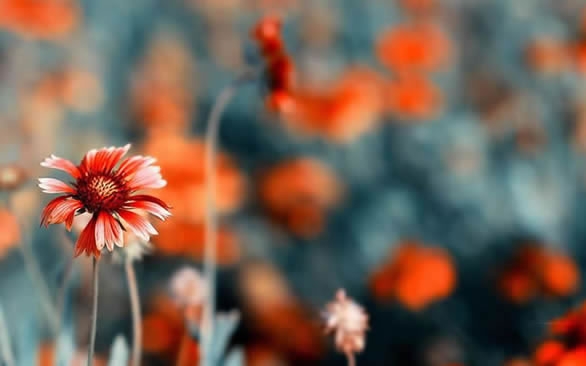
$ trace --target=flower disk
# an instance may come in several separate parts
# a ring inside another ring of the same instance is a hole
[[[71,186],[61,181],[51,178],[39,178],[39,187],[46,193],[63,195],[49,202],[42,213],[41,225],[65,223],[67,229],[71,230],[74,218],[78,214],[88,211],[92,216],[78,238],[75,249],[75,256],[84,253],[98,258],[104,245],[111,251],[117,246],[122,247],[124,240],[123,231],[129,229],[137,236],[145,241],[149,240],[151,235],[156,235],[157,231],[146,218],[134,211],[143,210],[163,220],[170,216],[169,207],[165,202],[153,196],[136,194],[139,190],[162,188],[167,184],[160,174],[160,168],[152,165],[156,160],[150,157],[136,156],[121,160],[130,148],[130,145],[118,148],[112,147],[89,151],[78,166],[67,160],[52,155],[43,162],[42,166],[65,171],[76,180]]]

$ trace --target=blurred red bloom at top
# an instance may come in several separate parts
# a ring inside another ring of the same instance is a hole
[[[290,94],[294,86],[295,75],[295,68],[292,60],[287,53],[284,42],[281,35],[282,25],[280,18],[273,16],[266,16],[257,22],[253,28],[251,34],[258,44],[264,59],[266,76],[266,85],[269,91],[267,99],[267,106],[271,110],[280,112],[291,108],[292,102]]]
[[[451,57],[452,47],[450,40],[442,28],[432,23],[424,22],[426,23],[413,23],[397,25],[381,34],[377,42],[376,49],[377,56],[382,64],[395,72],[415,71],[426,72],[438,71],[446,66]]]
[[[401,244],[392,258],[382,265],[380,269],[372,275],[370,285],[376,299],[387,300],[394,297],[407,307],[413,310],[420,310],[432,302],[448,296],[456,286],[456,273],[452,259],[444,249],[436,247],[426,247],[416,242],[407,241]]]
[[[31,37],[43,39],[58,39],[63,37],[72,32],[79,22],[80,14],[79,7],[73,1],[65,0],[46,0],[42,1],[34,0],[0,0],[0,27]]]
[[[83,253],[99,258],[101,251],[105,245],[111,252],[115,246],[123,246],[123,231],[129,228],[139,237],[146,241],[157,232],[147,219],[133,211],[144,210],[163,220],[170,215],[169,206],[161,200],[153,196],[135,194],[138,190],[160,188],[166,185],[159,172],[160,168],[152,165],[156,160],[150,157],[136,156],[121,160],[129,149],[130,145],[119,148],[106,148],[90,150],[84,157],[78,167],[71,162],[53,155],[40,164],[45,167],[66,171],[77,181],[71,186],[54,178],[40,178],[39,186],[45,193],[65,195],[56,198],[49,202],[43,211],[41,224],[47,226],[51,224],[65,223],[67,229],[71,230],[75,215],[84,212],[92,213],[92,217],[76,242],[75,257]]]
[[[352,141],[376,126],[381,119],[383,110],[383,100],[382,95],[384,84],[383,78],[371,70],[362,68],[355,68],[347,71],[332,85],[324,89],[301,88],[291,93],[292,102],[290,107],[281,114],[285,124],[293,130],[309,135],[317,135],[338,143],[346,143]]]

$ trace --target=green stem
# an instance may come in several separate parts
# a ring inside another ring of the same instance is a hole
[[[92,273],[93,291],[93,298],[91,319],[90,340],[88,348],[88,360],[87,365],[92,366],[94,361],[94,354],[97,324],[98,299],[99,291],[99,275],[98,271],[99,267],[99,260],[93,257],[93,269]]]
[[[131,259],[127,258],[125,261],[125,267],[128,283],[129,295],[130,299],[133,328],[132,362],[131,366],[140,366],[140,363],[142,351],[142,336],[141,313],[139,293],[133,264]]]

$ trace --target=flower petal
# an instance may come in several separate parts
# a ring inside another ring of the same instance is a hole
[[[93,255],[97,260],[101,254],[99,249],[97,248],[95,238],[95,233],[96,227],[97,217],[95,214],[81,233],[76,243],[75,249],[74,256],[77,257],[83,253],[89,256]]]
[[[47,168],[51,168],[61,170],[66,172],[76,179],[81,176],[80,170],[70,161],[56,156],[51,154],[51,157],[44,160],[40,165]]]
[[[125,159],[121,164],[117,173],[128,180],[140,170],[149,166],[156,162],[156,159],[151,157],[146,157],[139,155]]]
[[[44,193],[55,194],[75,194],[76,190],[72,187],[61,181],[53,178],[39,178],[39,186]]]
[[[130,198],[131,201],[125,204],[125,208],[135,209],[139,209],[144,210],[160,219],[160,220],[164,220],[172,214],[169,211],[169,206],[163,201],[155,197],[148,195],[135,195]]]
[[[65,222],[68,230],[70,230],[73,219],[73,217],[77,211],[83,207],[83,204],[79,201],[68,196],[61,196],[63,197],[58,197],[49,202],[42,212],[41,225],[46,227],[50,224],[56,224]]]
[[[138,170],[127,183],[130,190],[156,189],[164,187],[167,183],[162,177],[160,173],[160,167],[156,166],[147,166],[149,167],[144,167]]]
[[[104,245],[111,251],[114,249],[114,245],[120,245],[122,237],[122,231],[118,223],[110,213],[102,211],[98,215],[96,225],[96,234],[95,232],[96,245],[99,250],[103,249]]]
[[[92,149],[87,152],[84,156],[80,164],[79,168],[82,174],[84,174],[91,171],[96,170],[95,158],[97,153],[97,149]]]
[[[129,150],[131,146],[132,145],[128,144],[124,146],[123,147],[115,148],[113,152],[112,151],[108,157],[107,156],[107,160],[105,163],[104,169],[109,172],[114,169],[117,164],[119,163],[122,158]]]
[[[123,147],[118,148],[114,147],[104,148],[97,150],[93,164],[92,169],[95,169],[97,171],[106,173],[111,172],[118,163],[122,157],[127,153],[131,146],[132,145],[128,144]]]
[[[96,225],[94,235],[95,233],[95,241],[96,247],[100,250],[102,250],[105,245],[105,225],[107,224],[105,215],[109,215],[104,211],[100,211],[97,215],[93,215],[96,217]]]
[[[149,241],[150,235],[154,235],[158,234],[158,233],[149,221],[145,218],[131,211],[125,210],[120,210],[118,213],[124,221],[137,236],[145,241]]]

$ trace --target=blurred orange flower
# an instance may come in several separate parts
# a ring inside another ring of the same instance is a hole
[[[561,342],[550,340],[551,341],[546,341],[540,345],[538,347],[534,354],[533,358],[534,362],[537,366],[545,366],[554,364],[561,358],[565,351],[565,346]]]
[[[254,329],[264,337],[269,340],[272,345],[290,358],[300,360],[298,364],[302,364],[304,359],[306,363],[310,360],[316,361],[322,355],[324,348],[322,336],[322,329],[318,321],[309,317],[300,304],[288,304],[266,309],[262,312],[251,314]]]
[[[572,47],[572,52],[574,64],[578,72],[582,73],[586,73],[586,41],[577,41]]]
[[[176,366],[191,366],[199,364],[200,355],[200,351],[198,343],[193,339],[187,330],[186,330],[183,335],[179,349],[179,353],[177,357]]]
[[[515,254],[510,262],[501,273],[498,280],[498,286],[501,292],[506,298],[515,303],[521,304],[529,302],[539,295],[553,296],[558,297],[568,296],[576,292],[580,281],[579,270],[575,262],[567,255],[536,245],[523,245]]]
[[[443,106],[443,99],[441,90],[434,85],[429,79],[415,74],[404,74],[389,82],[386,87],[385,105],[388,111],[394,116],[402,120],[424,120],[436,117],[440,112]]]
[[[39,348],[37,352],[37,366],[53,366],[55,363],[55,343],[48,341],[44,341],[40,343]]]
[[[238,283],[239,291],[245,306],[253,312],[262,312],[274,306],[281,306],[287,304],[293,303],[295,300],[289,288],[286,280],[276,267],[267,262],[255,261],[244,264],[241,268],[238,278]]]
[[[279,164],[265,172],[261,177],[259,183],[259,196],[264,206],[274,219],[295,234],[304,237],[310,237],[319,233],[323,228],[323,218],[327,211],[338,203],[342,196],[342,186],[330,168],[323,163],[311,158],[297,158]]]
[[[319,136],[337,143],[348,143],[358,138],[363,134],[373,129],[379,122],[382,116],[383,106],[382,90],[383,84],[382,77],[370,70],[362,68],[351,68],[332,84],[323,89],[300,89],[291,94],[290,106],[281,113],[284,123],[293,130],[310,136],[314,135]]]
[[[407,241],[400,244],[393,256],[377,271],[371,276],[370,287],[375,297],[380,300],[388,300],[394,297],[405,306],[416,311],[422,309],[432,302],[449,296],[456,286],[456,273],[452,259],[444,249],[436,247],[426,247],[417,242]]]
[[[551,37],[544,36],[544,37],[534,39],[527,45],[526,52],[526,60],[529,65],[534,71],[546,74],[555,74],[564,70],[568,65],[569,57],[567,45],[561,40]]]
[[[266,262],[251,262],[244,266],[240,275],[238,285],[244,308],[250,319],[250,323],[256,333],[278,352],[284,354],[289,358],[298,359],[301,365],[303,361],[314,360],[323,352],[322,330],[318,321],[309,317],[303,307],[293,295],[285,279],[277,268]]]
[[[253,344],[246,347],[246,365],[251,366],[286,366],[290,364],[287,363],[279,352],[269,345],[260,343],[258,344]]]
[[[564,354],[559,360],[556,364],[556,366],[586,366],[586,346],[582,346],[575,349]]]
[[[27,37],[42,39],[55,40],[63,38],[72,32],[78,25],[81,16],[79,7],[76,2],[68,0],[46,0],[42,1],[32,0],[0,0],[0,27]]]
[[[436,24],[429,22],[415,22],[396,25],[392,28],[380,34],[377,41],[376,48],[376,53],[381,63],[394,72],[401,73],[409,71],[431,72],[440,70],[446,67],[450,61],[452,50],[451,40],[442,28]]]
[[[193,81],[195,72],[194,67],[194,61],[184,43],[170,35],[160,35],[152,44],[137,69],[131,91],[132,105],[132,112],[137,122],[147,129],[148,133],[152,134],[162,132],[184,132],[190,124],[194,107],[194,94]]]
[[[524,358],[518,357],[506,361],[505,366],[534,366],[530,360]]]
[[[180,357],[188,358],[194,355],[194,351],[193,344],[184,340],[188,335],[182,310],[167,296],[162,294],[154,295],[151,303],[150,310],[143,319],[142,323],[143,327],[146,331],[143,336],[143,346],[146,353],[155,354],[166,359],[170,364],[174,364]],[[197,364],[196,362],[190,364]]]
[[[15,215],[5,209],[0,208],[0,258],[4,257],[11,249],[19,245],[21,237],[19,223]]]
[[[203,221],[205,212],[204,142],[198,139],[189,139],[185,137],[176,135],[161,135],[155,134],[148,137],[143,146],[144,153],[156,158],[168,183],[164,189],[158,190],[158,196],[173,207],[173,214],[176,219],[197,223]],[[215,199],[217,212],[221,215],[232,213],[240,207],[245,197],[246,186],[244,177],[232,160],[226,154],[219,154],[216,159],[217,189],[217,194]]]
[[[200,223],[193,223],[178,219],[173,219],[158,227],[159,235],[151,239],[157,252],[165,255],[174,256],[184,256],[198,261],[203,260],[204,254],[204,224]],[[220,228],[218,234],[216,260],[219,265],[231,265],[239,260],[241,253],[239,242],[237,236],[233,233],[224,228]]]

